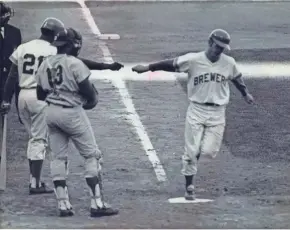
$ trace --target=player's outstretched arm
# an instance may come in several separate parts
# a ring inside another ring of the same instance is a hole
[[[249,92],[247,87],[244,81],[243,80],[241,73],[240,76],[239,74],[236,78],[235,77],[232,81],[235,86],[240,92],[245,99],[247,103],[252,104],[254,101],[253,97]]]
[[[104,70],[108,69],[113,71],[117,71],[124,67],[123,64],[116,62],[109,64],[105,63],[101,63],[86,59],[82,58],[78,58],[91,70]]]
[[[175,72],[176,70],[176,68],[174,64],[174,59],[167,59],[169,60],[164,60],[154,63],[147,65],[137,65],[133,67],[132,66],[132,71],[134,71],[138,73],[144,73],[142,72],[152,71],[152,72],[156,71],[160,71]]]

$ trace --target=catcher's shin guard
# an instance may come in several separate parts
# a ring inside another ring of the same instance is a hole
[[[73,216],[74,214],[72,207],[72,206],[69,200],[68,189],[65,181],[54,181],[55,187],[54,191],[57,198],[58,206],[59,217]]]
[[[114,209],[104,202],[102,193],[101,176],[100,178],[96,177],[92,177],[90,178],[86,178],[87,183],[90,189],[91,201],[90,216],[93,217],[109,216],[118,214],[118,210]]]

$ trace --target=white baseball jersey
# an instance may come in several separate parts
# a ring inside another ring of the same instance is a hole
[[[187,89],[188,99],[193,102],[200,103],[213,103],[221,105],[225,105],[228,104],[230,95],[229,85],[228,81],[233,79],[240,75],[240,72],[237,66],[236,62],[233,58],[222,53],[219,60],[213,64],[207,57],[204,51],[203,52],[193,53],[189,53],[175,58],[174,63],[176,67],[176,71],[183,72],[188,74],[188,78]]]
[[[46,90],[50,92],[45,100],[53,104],[72,106],[81,106],[85,103],[85,99],[79,94],[79,89],[78,84],[90,76],[91,73],[87,66],[80,60],[73,56],[68,55],[64,54],[57,54],[59,55],[48,56],[43,62],[39,68],[36,76],[37,84],[43,88],[43,90]]]
[[[38,68],[44,59],[46,57],[50,55],[55,55],[57,52],[57,47],[53,46],[48,42],[41,39],[36,39],[22,44],[11,54],[10,59],[14,64],[18,66],[19,84],[20,88],[34,88],[37,86],[35,76]]]

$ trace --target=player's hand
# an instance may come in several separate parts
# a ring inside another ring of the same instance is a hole
[[[11,106],[10,103],[4,101],[4,102],[1,103],[0,112],[2,115],[7,114],[10,110]]]
[[[115,62],[111,64],[110,65],[109,69],[113,71],[117,71],[124,67],[124,65],[120,63],[116,62]]]
[[[245,101],[249,104],[253,104],[254,103],[254,99],[252,95],[248,93],[246,96],[244,96]]]
[[[133,67],[132,68],[133,73],[134,71],[138,73],[143,73],[149,71],[149,66],[147,65],[137,65]]]

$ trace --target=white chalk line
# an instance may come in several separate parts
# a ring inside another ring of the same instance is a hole
[[[114,78],[116,79],[111,79],[113,84],[118,90],[121,96],[122,101],[128,112],[129,113],[128,118],[135,129],[141,141],[143,147],[154,169],[156,176],[159,181],[163,182],[167,180],[166,174],[154,148],[142,123],[139,116],[136,111],[133,102],[124,82],[122,78]],[[77,0],[82,8],[82,11],[94,35],[102,35],[92,16],[90,11],[87,7],[84,0]],[[108,48],[104,42],[100,41],[100,47],[103,53],[104,58],[106,62],[113,62],[112,56]]]
[[[97,79],[104,80],[114,80],[119,79],[131,81],[176,81],[177,79],[182,80],[187,78],[187,75],[183,73],[179,73],[160,71],[152,72],[150,71],[145,73],[139,74],[131,70],[132,67],[138,64],[150,64],[148,63],[124,63],[124,68],[117,72],[108,70],[100,71],[92,71],[92,79],[99,80]],[[239,69],[244,74],[244,78],[257,79],[281,79],[286,78],[284,79],[290,78],[290,63],[266,62],[262,62],[258,63],[238,63]]]

